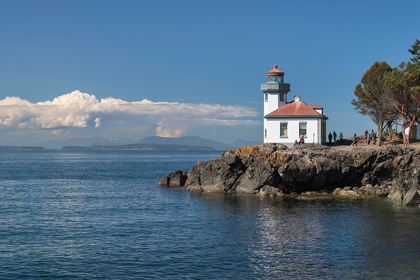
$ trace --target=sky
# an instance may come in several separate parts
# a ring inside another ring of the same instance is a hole
[[[288,100],[298,93],[304,103],[321,105],[328,118],[327,131],[343,132],[345,138],[375,127],[370,118],[357,113],[351,104],[355,88],[363,75],[375,61],[387,61],[392,67],[410,59],[409,49],[416,39],[420,39],[420,1],[235,1],[231,0],[199,1],[175,1],[39,0],[35,1],[1,0],[0,6],[0,144],[27,141],[33,143],[49,140],[61,140],[80,137],[128,138],[135,140],[154,135],[166,137],[197,136],[229,143],[239,139],[263,141],[263,95],[259,86],[266,81],[266,72],[272,69],[275,63],[285,74],[285,82],[292,84]]]

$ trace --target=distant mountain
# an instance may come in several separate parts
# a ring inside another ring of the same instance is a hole
[[[215,149],[208,146],[190,146],[186,145],[168,144],[127,144],[125,145],[110,145],[112,146],[93,145],[88,147],[78,146],[66,146],[61,149],[65,150],[178,150],[207,151],[211,151]]]
[[[138,143],[147,144],[176,144],[180,145],[201,146],[208,146],[212,147],[216,150],[225,150],[236,149],[241,147],[246,146],[261,144],[261,142],[252,141],[244,140],[238,140],[233,143],[227,144],[213,140],[206,139],[196,136],[191,136],[175,138],[167,137],[149,136],[151,137],[146,137],[138,141]]]

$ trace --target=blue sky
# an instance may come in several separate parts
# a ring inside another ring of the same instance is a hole
[[[362,134],[365,128],[375,128],[370,119],[359,115],[350,104],[354,90],[362,76],[375,61],[387,61],[392,67],[410,58],[409,48],[420,35],[420,1],[139,1],[25,1],[0,1],[0,141],[28,140],[33,142],[76,137],[127,137],[135,140],[149,135],[172,136],[194,135],[226,142],[242,139],[262,141],[263,95],[260,91],[260,84],[266,81],[266,74],[276,63],[285,74],[285,81],[291,84],[289,100],[297,93],[307,104],[318,104],[325,108],[324,113],[328,116],[327,131],[342,131],[347,138],[355,131]]]

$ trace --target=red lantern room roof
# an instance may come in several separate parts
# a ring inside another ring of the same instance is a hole
[[[275,64],[273,69],[268,72],[267,73],[268,76],[283,76],[284,74],[285,73],[277,68],[277,64]]]

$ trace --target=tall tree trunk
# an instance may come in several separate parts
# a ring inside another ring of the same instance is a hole
[[[413,124],[414,124],[416,118],[414,115],[414,117],[409,119],[408,135],[406,138],[407,138],[406,141],[407,141],[406,144],[407,145],[411,144],[410,143],[409,138],[410,140],[411,129]]]
[[[401,123],[402,132],[403,144],[406,145],[405,128],[404,127],[405,125],[404,120],[402,124]]]
[[[392,121],[388,121],[387,124],[387,128],[386,128],[388,132],[388,137],[390,142],[392,141],[393,133],[392,127],[393,123]]]
[[[382,123],[378,123],[377,126],[377,137],[376,137],[378,142],[378,146],[381,147],[382,142],[381,141],[382,135],[382,131],[383,121]]]

